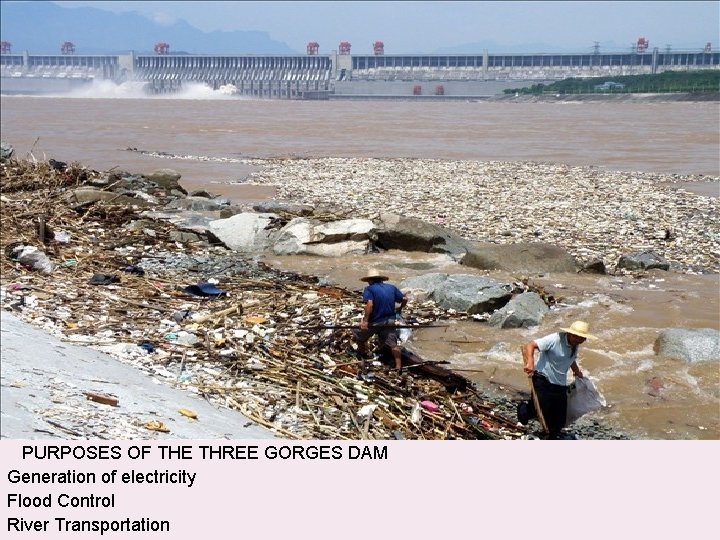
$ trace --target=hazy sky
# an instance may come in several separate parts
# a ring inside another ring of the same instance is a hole
[[[307,41],[319,41],[321,54],[335,49],[340,41],[350,41],[355,53],[369,53],[374,40],[384,41],[386,54],[424,51],[490,40],[499,45],[548,44],[578,52],[592,49],[593,43],[599,42],[602,51],[626,49],[641,36],[648,38],[651,47],[702,48],[709,40],[715,49],[720,43],[720,1],[587,2],[579,1],[555,2],[359,2],[341,1],[337,2],[137,1],[57,1],[64,7],[89,6],[112,11],[137,11],[159,22],[169,23],[179,18],[204,31],[255,30],[268,32],[273,39],[283,42],[299,52],[304,52]]]

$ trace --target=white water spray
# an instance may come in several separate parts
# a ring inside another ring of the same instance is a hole
[[[232,85],[225,85],[216,90],[203,83],[185,83],[180,90],[174,93],[162,94],[151,94],[146,89],[146,83],[138,81],[130,81],[119,84],[105,80],[96,80],[90,84],[74,90],[68,93],[48,95],[44,97],[91,99],[147,99],[204,100],[251,99],[237,94],[237,89]]]

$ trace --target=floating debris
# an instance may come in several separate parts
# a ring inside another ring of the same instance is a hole
[[[360,294],[322,283],[317,278],[273,269],[208,242],[178,242],[172,238],[173,225],[141,218],[135,205],[104,198],[79,206],[67,202],[65,184],[54,181],[58,172],[11,161],[2,163],[2,186],[13,185],[12,197],[2,198],[2,246],[5,251],[21,242],[29,246],[38,240],[34,222],[25,218],[42,212],[49,227],[69,232],[68,242],[49,238],[45,249],[57,266],[51,276],[33,270],[8,257],[2,259],[2,306],[28,322],[66,340],[99,348],[134,366],[160,382],[184,388],[221,406],[233,408],[288,439],[436,439],[521,438],[527,430],[501,414],[467,380],[432,363],[404,355],[407,362],[416,364],[402,377],[380,364],[371,380],[358,380],[359,362],[350,329],[358,326],[362,311]],[[407,304],[407,319],[421,325],[469,317],[462,313],[441,310],[431,302]],[[170,428],[158,420],[120,426],[105,432],[95,429],[94,433],[120,438],[137,437],[137,427],[168,433]],[[209,297],[187,294],[187,282],[224,293]],[[65,428],[67,435],[83,437],[83,429]],[[101,174],[86,170],[85,178],[93,180]],[[192,411],[179,410],[182,415],[194,419]],[[129,266],[143,271],[125,272]]]
[[[540,241],[563,247],[584,264],[600,258],[613,270],[624,253],[648,250],[656,251],[688,273],[720,272],[720,197],[707,197],[663,185],[695,181],[713,182],[720,187],[718,178],[649,173],[608,171],[595,168],[531,162],[488,162],[421,159],[314,158],[310,159],[256,160],[263,167],[250,175],[249,182],[278,186],[278,197],[317,206],[332,201],[353,217],[371,219],[383,212],[392,212],[434,223],[439,223],[468,239],[501,244]]]

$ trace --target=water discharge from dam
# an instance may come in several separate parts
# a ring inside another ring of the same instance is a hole
[[[239,99],[250,99],[235,94],[235,88],[229,85],[215,89],[204,83],[185,83],[178,92],[170,94],[153,94],[146,92],[145,83],[135,81],[116,84],[111,81],[96,80],[89,84],[63,94],[51,94],[45,97],[77,99],[149,99],[158,100],[162,99],[175,100],[216,100]]]

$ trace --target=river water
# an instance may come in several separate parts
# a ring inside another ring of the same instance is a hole
[[[238,99],[196,86],[180,97],[143,98],[135,88],[98,87],[81,95],[48,97],[1,96],[0,100],[2,139],[15,147],[18,158],[32,153],[36,158],[78,162],[99,170],[117,168],[143,174],[165,166],[179,171],[187,188],[201,187],[239,199],[252,200],[271,197],[274,191],[266,186],[234,186],[227,184],[244,180],[253,168],[245,164],[158,158],[125,150],[131,148],[172,154],[220,157],[330,156],[347,157],[412,157],[475,160],[560,162],[575,165],[594,165],[605,169],[720,176],[720,107],[719,103],[609,103],[407,102],[403,101],[302,102]],[[600,341],[583,345],[579,363],[598,383],[610,406],[597,416],[633,436],[660,439],[720,439],[720,373],[717,362],[691,365],[657,358],[651,348],[659,329],[671,327],[720,328],[720,277],[656,272],[642,280],[610,276],[553,275],[534,281],[568,302],[547,316],[539,329],[494,331],[477,322],[457,323],[446,329],[427,329],[414,335],[412,345],[425,358],[444,360],[490,390],[516,395],[526,387],[520,360],[519,345],[576,319],[589,320]],[[347,287],[360,290],[359,276],[370,266],[380,266],[396,282],[408,276],[432,271],[469,272],[444,256],[391,252],[375,255],[329,259],[302,257],[267,257],[267,261],[283,268],[320,275]],[[689,186],[700,196],[719,196],[717,182]]]

